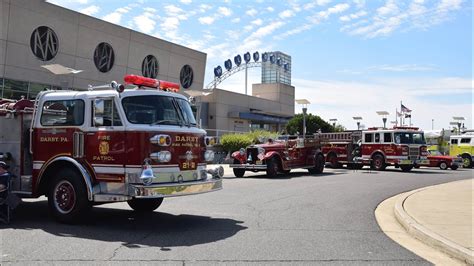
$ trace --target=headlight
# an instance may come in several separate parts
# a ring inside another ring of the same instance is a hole
[[[216,139],[213,137],[205,137],[205,145],[208,146],[212,146],[216,144]]]
[[[170,162],[172,157],[170,152],[168,151],[161,151],[159,152],[150,154],[150,158],[156,161],[161,162]]]
[[[160,134],[162,135],[156,135],[151,138],[150,137],[150,141],[153,145],[154,144],[162,146],[170,146],[171,144],[171,137],[168,135]]]
[[[239,152],[241,156],[245,155],[246,151],[244,148],[241,148],[239,151]]]
[[[258,147],[257,150],[258,150],[258,154],[264,154],[265,153],[265,149],[261,147]]]
[[[215,153],[213,151],[207,150],[206,152],[205,150],[204,157],[205,161],[213,161],[215,156]]]

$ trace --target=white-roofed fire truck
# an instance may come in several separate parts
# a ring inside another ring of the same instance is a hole
[[[336,168],[345,164],[350,168],[361,168],[365,165],[369,165],[372,169],[379,170],[383,170],[388,166],[394,166],[401,169],[406,172],[410,171],[414,167],[424,164],[429,164],[427,158],[428,152],[424,137],[424,133],[415,127],[395,127],[391,129],[375,128],[370,128],[366,130],[349,131],[332,133],[321,133],[321,138],[325,140],[325,144],[322,149],[327,162],[333,167]]]
[[[35,101],[25,100],[14,101],[2,99],[0,103],[0,159],[13,176],[11,180],[11,192],[22,197],[38,197],[45,194],[48,198],[49,206],[55,218],[62,222],[74,222],[82,219],[93,204],[127,201],[131,208],[138,211],[152,211],[159,207],[165,197],[181,196],[216,191],[222,188],[223,167],[208,169],[207,162],[213,161],[214,153],[210,149],[216,141],[202,129],[198,128],[188,99],[179,93],[179,84],[132,75],[127,75],[124,82],[133,88],[129,89],[115,82],[102,86],[90,87],[85,91],[62,90],[41,91]]]

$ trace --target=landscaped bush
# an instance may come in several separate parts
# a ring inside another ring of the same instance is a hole
[[[222,145],[225,151],[231,153],[240,149],[241,148],[245,148],[252,144],[257,144],[267,140],[269,138],[276,138],[277,134],[262,130],[258,130],[243,134],[228,134],[224,135],[220,138],[220,142]]]

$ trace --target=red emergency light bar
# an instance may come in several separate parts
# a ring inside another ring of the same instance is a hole
[[[138,86],[142,86],[159,89],[165,91],[179,92],[179,88],[180,88],[179,84],[167,81],[159,80],[145,77],[136,75],[126,75],[124,78],[125,83],[130,84],[132,84]]]

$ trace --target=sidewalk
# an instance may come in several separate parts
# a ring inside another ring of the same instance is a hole
[[[470,265],[474,264],[473,223],[473,216],[474,208],[473,197],[474,193],[473,180],[470,179],[423,188],[406,193],[397,199],[394,209],[394,214],[397,219],[410,235],[435,248]]]

